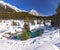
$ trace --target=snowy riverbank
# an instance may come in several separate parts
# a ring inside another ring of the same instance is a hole
[[[29,39],[24,41],[19,41],[19,40],[6,40],[6,39],[0,39],[0,50],[60,50],[59,47],[60,46],[59,44],[60,44],[59,38],[60,39],[60,29],[54,30],[53,32],[51,32],[52,34],[49,33],[49,34],[44,35],[40,37],[32,38],[32,39]],[[58,43],[59,43],[59,44]],[[59,45],[59,46],[58,45]]]

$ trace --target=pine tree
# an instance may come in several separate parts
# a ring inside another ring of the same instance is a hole
[[[30,38],[30,30],[28,22],[26,24],[26,21],[23,27],[24,27],[22,30],[22,34],[18,35],[19,39],[24,40],[26,40]]]
[[[59,13],[60,15],[60,2],[56,11],[58,15]]]
[[[56,14],[53,16],[51,17],[53,18],[52,20],[52,22],[53,20],[52,25],[54,25],[59,28],[60,28],[60,4],[59,2],[58,8],[56,10]],[[54,23],[53,24],[53,22],[54,22]]]

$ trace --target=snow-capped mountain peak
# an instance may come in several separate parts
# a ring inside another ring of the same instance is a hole
[[[33,9],[29,12],[37,12],[37,11]]]
[[[36,10],[32,9],[29,13],[36,16],[40,16],[40,15]]]

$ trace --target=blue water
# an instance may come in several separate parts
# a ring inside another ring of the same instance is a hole
[[[13,37],[12,38],[12,39],[17,40],[18,40],[20,39],[16,36],[15,36]]]
[[[43,34],[43,29],[39,28],[33,32],[30,32],[31,38],[33,38],[39,36],[41,35],[39,34]]]

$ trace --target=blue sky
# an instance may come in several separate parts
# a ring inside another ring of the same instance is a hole
[[[52,15],[57,11],[55,11],[57,7],[59,2],[60,2],[60,0],[4,0],[4,1],[16,6],[17,7],[24,10],[31,11],[29,10],[33,9],[37,10],[40,14],[45,15]]]

